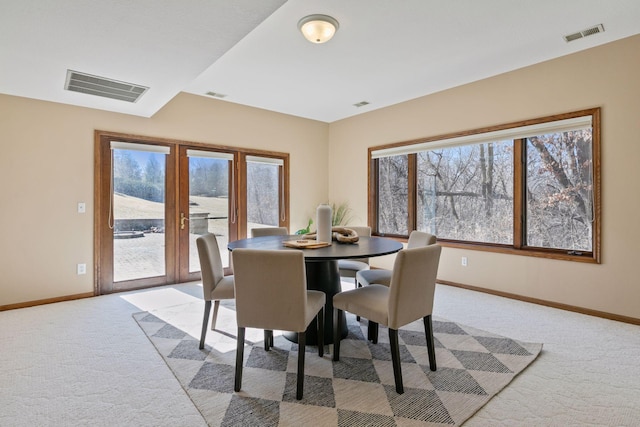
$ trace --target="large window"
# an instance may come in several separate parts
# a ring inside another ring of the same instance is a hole
[[[583,261],[599,262],[599,108],[486,129],[370,149],[370,178],[372,191],[370,201],[370,220],[376,234],[405,237],[414,229],[430,232],[446,245],[472,247],[479,249]]]

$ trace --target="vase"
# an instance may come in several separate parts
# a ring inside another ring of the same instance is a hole
[[[332,211],[331,207],[327,204],[322,204],[317,207],[316,218],[317,231],[316,238],[317,241],[326,242],[331,244],[332,240]]]

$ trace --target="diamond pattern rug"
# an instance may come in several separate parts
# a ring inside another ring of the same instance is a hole
[[[235,319],[232,302],[227,302],[220,312],[216,331],[208,331],[206,349],[198,350],[198,341],[203,305],[194,303],[151,312],[135,313],[134,318],[164,359],[209,425],[214,426],[294,426],[305,425],[370,426],[458,426],[470,417],[530,364],[540,353],[543,344],[525,343],[434,317],[433,325],[436,349],[437,371],[430,371],[423,324],[419,320],[399,330],[400,348],[405,394],[396,394],[386,327],[380,327],[378,345],[366,340],[366,321],[357,322],[354,316],[347,313],[348,335],[341,343],[341,361],[331,362],[332,346],[327,346],[324,358],[317,357],[317,347],[307,346],[304,393],[302,401],[295,400],[298,346],[276,332],[274,348],[265,353],[260,330],[247,330],[242,390],[238,393],[233,392],[235,357]]]

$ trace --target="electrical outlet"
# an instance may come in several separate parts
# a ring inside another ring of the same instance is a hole
[[[77,264],[77,275],[82,275],[86,274],[86,264]]]
[[[468,262],[467,257],[462,257],[461,261],[461,265],[466,267],[468,264]]]

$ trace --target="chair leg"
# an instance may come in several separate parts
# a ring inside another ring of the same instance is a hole
[[[323,358],[324,352],[324,307],[322,307],[317,315],[317,332],[318,356]]]
[[[334,307],[333,314],[333,361],[339,361],[340,341],[340,331],[342,327],[341,322],[342,315],[342,311]]]
[[[212,330],[215,329],[217,318],[219,308],[220,304],[220,300],[215,300],[214,305],[213,315],[212,317],[211,328]]]
[[[368,322],[368,340],[372,341],[373,344],[377,344],[378,340],[378,335],[379,327],[378,323],[377,323],[370,320]]]
[[[269,351],[272,346],[273,348],[273,331],[269,330],[264,330],[264,347],[265,351]]]
[[[212,302],[209,300],[210,301],[205,301],[205,305],[203,319],[202,329],[200,342],[199,347],[199,349],[204,349],[205,338],[206,336],[209,317]]]
[[[236,363],[235,376],[234,391],[239,392],[241,388],[242,380],[243,357],[244,353],[244,346],[245,328],[241,327],[238,327],[237,340]]]
[[[390,346],[394,376],[396,387],[396,391],[399,395],[404,393],[402,377],[400,358],[398,336],[398,331],[394,329],[389,328],[389,334]]]
[[[354,278],[355,286],[356,289],[362,287],[362,286],[357,280],[357,278]],[[360,319],[360,316],[358,315],[356,315],[356,319],[359,323]]]
[[[436,360],[434,340],[433,334],[432,319],[431,315],[423,317],[428,354],[430,370],[435,372],[437,368],[436,364]]]
[[[298,333],[298,363],[297,382],[296,399],[301,400],[303,396],[304,380],[304,372],[306,339],[306,335],[304,331]]]

